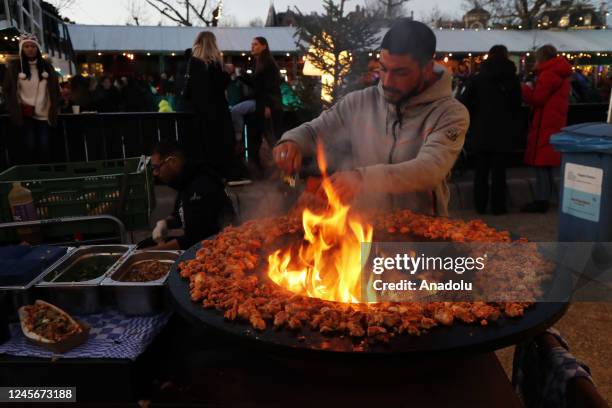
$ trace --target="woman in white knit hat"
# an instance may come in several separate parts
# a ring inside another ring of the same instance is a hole
[[[19,48],[19,58],[10,62],[5,76],[3,88],[7,99],[7,106],[14,126],[22,132],[22,138],[12,138],[13,142],[18,144],[12,149],[11,160],[20,163],[42,163],[50,161],[49,135],[49,126],[56,126],[59,101],[59,94],[58,77],[52,65],[42,57],[40,44],[35,36],[25,34],[20,37]]]

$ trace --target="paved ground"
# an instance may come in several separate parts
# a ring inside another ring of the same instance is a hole
[[[451,185],[453,196],[451,204],[451,216],[464,219],[481,218],[490,225],[500,229],[510,230],[515,234],[526,237],[532,241],[550,242],[556,240],[558,219],[556,209],[542,215],[524,214],[518,212],[518,208],[524,203],[533,200],[533,181],[530,169],[514,169],[509,172],[509,203],[510,213],[502,216],[479,216],[472,210],[472,175],[468,173],[456,178]],[[568,341],[575,356],[587,362],[591,367],[593,376],[601,394],[612,404],[612,347],[610,347],[610,335],[612,331],[612,303],[574,303],[556,326]],[[291,193],[279,187],[278,183],[266,183],[260,182],[254,185],[231,189],[233,200],[240,210],[243,220],[261,216],[282,214],[291,198]],[[174,198],[172,190],[165,188],[157,188],[158,205],[152,221],[164,216],[170,212]],[[498,355],[509,377],[511,372],[513,347],[497,351]]]
[[[571,348],[571,352],[578,358],[586,362],[591,367],[593,377],[601,394],[607,399],[608,403],[612,406],[612,350],[610,337],[612,333],[612,303],[589,303],[581,302],[572,304],[566,314],[555,326],[567,340]],[[535,241],[547,242],[556,240],[558,215],[552,211],[544,215],[535,215],[518,213],[514,212],[504,216],[479,216],[488,224],[497,228],[506,229]],[[497,354],[509,377],[511,372],[514,347],[498,350]],[[469,219],[478,217],[474,211],[456,211],[452,216]]]

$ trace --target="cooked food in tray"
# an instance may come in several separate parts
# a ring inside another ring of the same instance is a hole
[[[131,266],[127,272],[120,277],[119,281],[124,282],[147,282],[160,279],[168,273],[172,265],[172,262],[161,262],[157,260],[150,260],[148,261],[144,261],[138,262]]]
[[[82,325],[61,309],[53,305],[38,299],[33,305],[24,306],[19,309],[19,316],[22,330],[25,336],[30,340],[42,346],[46,346],[55,351],[64,352],[82,343],[86,340],[88,333],[88,328]]]
[[[74,263],[65,268],[61,268],[47,275],[44,280],[47,282],[54,280],[56,282],[82,282],[95,279],[106,273],[111,266],[121,257],[117,254],[106,254],[104,255],[91,255],[85,256],[79,259]]]

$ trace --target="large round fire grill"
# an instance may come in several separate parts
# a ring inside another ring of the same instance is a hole
[[[388,343],[373,344],[364,351],[354,351],[356,341],[349,336],[328,336],[306,326],[298,331],[268,327],[262,331],[255,330],[248,322],[228,321],[224,318],[223,313],[213,309],[204,309],[199,302],[193,302],[190,297],[189,280],[181,278],[178,268],[179,262],[194,259],[202,244],[197,244],[185,252],[173,266],[168,280],[170,296],[177,312],[193,324],[214,329],[222,333],[240,337],[251,342],[255,346],[281,351],[309,355],[342,354],[380,356],[391,353],[409,356],[421,356],[434,353],[456,351],[489,351],[509,346],[535,335],[549,327],[562,317],[568,307],[568,303],[555,302],[537,303],[525,311],[524,316],[515,319],[501,316],[498,321],[485,327],[475,324],[455,323],[451,326],[437,326],[418,336],[404,334],[393,337]],[[556,289],[568,293],[568,287],[571,283],[566,275],[557,273],[554,279]]]

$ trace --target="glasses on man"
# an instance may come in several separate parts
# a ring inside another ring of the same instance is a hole
[[[173,156],[169,156],[163,160],[158,164],[153,164],[152,167],[153,172],[159,172],[160,170],[163,166],[166,163],[171,159],[175,157]]]

